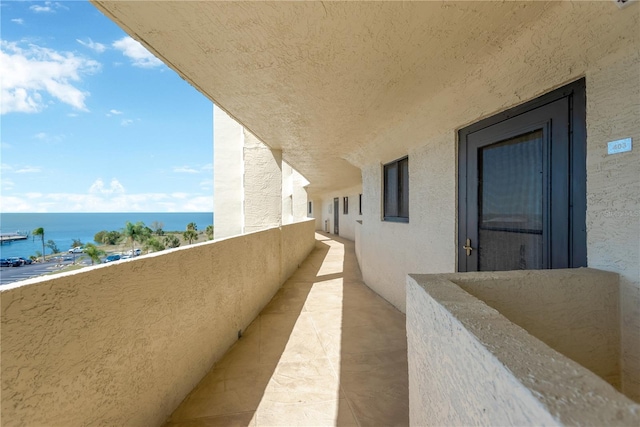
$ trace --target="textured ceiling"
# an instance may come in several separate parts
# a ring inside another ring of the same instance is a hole
[[[467,71],[474,62],[500,48],[501,41],[518,32],[553,7],[552,2],[320,2],[93,1],[94,4],[134,38],[140,41],[190,83],[270,146],[282,150],[284,159],[311,181],[310,190],[314,193],[351,186],[360,183],[360,170],[347,161],[355,151],[366,150],[367,144],[386,128],[401,121],[403,114],[456,80],[458,74]]]

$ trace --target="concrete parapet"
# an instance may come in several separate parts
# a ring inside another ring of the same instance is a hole
[[[5,287],[0,291],[2,345],[0,349],[2,389],[1,410],[3,426],[36,425],[118,425],[139,426],[160,425],[219,359],[275,294],[284,280],[312,250],[314,245],[314,221],[310,220],[231,238],[197,244],[59,275],[28,280]]]
[[[571,353],[570,346],[580,350],[576,358],[592,364],[591,368],[606,373],[619,371],[619,327],[617,307],[618,290],[617,275],[590,269],[429,275],[410,275],[407,279],[407,321],[410,409],[411,425],[638,425],[640,421],[640,406],[617,391],[614,387],[580,364],[560,353]],[[580,322],[583,329],[567,326],[567,322]],[[567,338],[565,327],[575,335]],[[614,375],[611,379],[615,386],[619,382]],[[555,342],[555,349],[546,344]],[[486,303],[475,297],[486,298]]]

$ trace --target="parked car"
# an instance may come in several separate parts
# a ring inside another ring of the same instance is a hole
[[[126,255],[131,256],[137,256],[141,255],[141,249],[138,248],[134,250],[128,250],[126,253]]]
[[[3,259],[5,258],[1,259],[0,260],[0,267],[10,267],[12,266],[11,262],[7,259]]]
[[[81,247],[73,247],[75,248],[70,248],[68,251],[68,253],[83,253],[84,249]]]
[[[116,261],[121,259],[121,256],[117,254],[111,254],[113,255],[109,255],[104,259],[103,263],[106,263]]]
[[[13,268],[14,267],[18,267],[23,265],[23,263],[21,259],[17,257],[11,257],[7,259]]]
[[[20,257],[18,258],[22,261],[23,265],[28,265],[32,264],[33,261],[31,259],[22,257]]]

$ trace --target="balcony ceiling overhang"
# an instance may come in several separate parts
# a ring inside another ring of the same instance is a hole
[[[383,129],[397,124],[399,115],[414,103],[428,98],[456,80],[471,58],[480,58],[500,48],[501,42],[555,7],[558,2],[326,2],[111,1],[92,0],[97,7],[211,100],[272,148],[282,150],[284,159],[309,179],[312,193],[356,185],[361,182],[359,164],[347,162],[355,151],[362,151]]]

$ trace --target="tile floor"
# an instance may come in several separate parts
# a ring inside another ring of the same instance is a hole
[[[247,329],[241,338],[214,367],[169,418],[166,427],[225,426],[385,426],[408,425],[408,390],[405,316],[363,284],[355,255],[353,242],[322,233],[316,233],[316,248]]]

